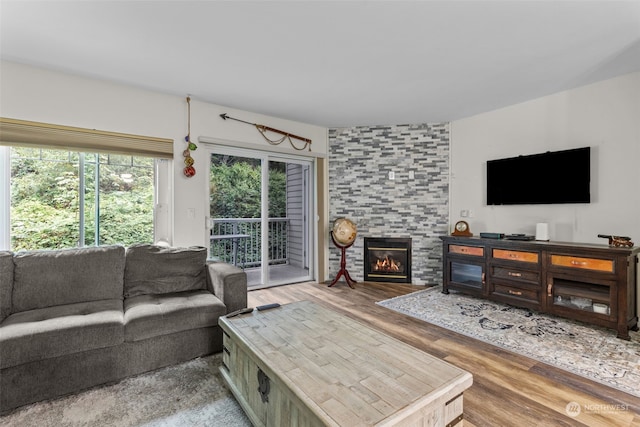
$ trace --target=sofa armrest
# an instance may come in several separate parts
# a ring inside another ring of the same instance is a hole
[[[207,264],[207,283],[209,290],[221,300],[225,305],[228,313],[247,307],[247,277],[245,272],[239,268],[223,262],[209,261]]]

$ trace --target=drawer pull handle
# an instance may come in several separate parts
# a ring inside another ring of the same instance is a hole
[[[266,404],[269,400],[268,396],[270,392],[270,380],[268,376],[259,368],[257,373],[258,381],[258,391],[261,397],[262,402]]]
[[[511,258],[518,258],[518,255],[516,254],[510,253],[508,256]]]
[[[573,265],[578,266],[583,266],[588,265],[588,262],[584,261],[581,262],[581,261],[572,260],[570,263]]]
[[[523,275],[520,273],[508,272],[508,276],[515,277],[520,277]]]
[[[523,292],[519,291],[508,290],[508,293],[512,295],[520,296],[523,294],[521,293]]]

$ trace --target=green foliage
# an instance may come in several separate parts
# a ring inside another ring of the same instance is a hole
[[[261,192],[262,168],[260,160],[233,156],[213,155],[211,163],[210,202],[211,209],[210,214],[212,218],[261,218]],[[286,218],[286,164],[281,162],[269,162],[269,218]],[[244,261],[250,264],[259,262],[261,258],[261,224],[251,224],[247,222],[218,224],[220,228],[213,232],[220,234],[242,233],[250,235],[249,241],[252,242],[245,255]],[[217,257],[229,262],[232,248],[229,242],[219,241],[211,244],[211,253],[213,257]]]
[[[262,174],[259,160],[243,158],[232,156],[214,155],[211,162],[210,203],[210,213],[213,218],[261,218],[261,180]],[[286,182],[285,163],[271,162],[269,169],[269,217],[286,217]]]
[[[78,154],[65,151],[13,148],[11,168],[11,236],[12,250],[51,249],[81,246],[79,229],[80,221],[80,180]],[[131,156],[114,156],[86,154],[84,176],[85,185],[84,200],[85,247],[91,245],[149,243],[153,240],[153,159],[133,158],[140,166],[131,166]],[[99,216],[96,230],[96,203],[95,185],[96,159],[100,159],[98,183]],[[99,234],[99,242],[95,242],[97,230]]]
[[[269,218],[281,218],[286,217],[286,172],[285,167],[287,166],[283,163],[270,162],[269,185]]]
[[[54,249],[78,246],[79,234],[78,230],[77,211],[61,209],[56,208],[37,200],[25,200],[11,206],[11,233],[13,250],[28,249]]]

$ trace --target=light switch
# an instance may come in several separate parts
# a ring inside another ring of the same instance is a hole
[[[394,180],[395,179],[395,175],[394,171],[389,171],[388,176],[390,180]]]

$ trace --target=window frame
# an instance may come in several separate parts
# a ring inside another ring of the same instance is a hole
[[[173,139],[128,134],[22,120],[0,117],[0,250],[11,250],[11,156],[10,158],[11,146],[35,147],[49,149],[60,149],[74,152],[109,153],[123,155],[150,157],[154,159],[153,198],[153,242],[171,246],[173,239],[172,211],[173,201]]]
[[[74,171],[74,175],[72,183],[73,195],[69,193],[75,200],[70,213],[77,215],[74,224],[77,247],[122,244],[118,242],[104,242],[105,235],[100,232],[106,226],[104,220],[100,221],[101,212],[109,213],[109,205],[101,206],[101,199],[108,194],[101,190],[97,183],[108,178],[103,173],[105,167],[118,169],[138,175],[135,168],[143,168],[147,172],[142,172],[143,176],[150,174],[152,188],[145,190],[146,184],[142,189],[143,193],[149,190],[152,198],[150,216],[146,216],[152,224],[150,239],[155,242],[156,235],[155,212],[157,204],[158,159],[148,158],[151,162],[143,162],[136,165],[135,159],[145,158],[145,156],[125,155],[117,154],[114,160],[113,154],[61,149],[56,147],[48,148],[35,148],[35,153],[15,153],[10,146],[2,151],[0,161],[6,168],[2,170],[3,182],[8,182],[8,188],[2,195],[3,206],[8,206],[3,219],[0,223],[5,237],[1,249],[15,250],[12,232],[14,230],[11,216],[12,204],[11,190],[13,185],[11,173],[12,167],[16,167],[22,159],[40,162],[64,163]],[[48,247],[29,249],[49,249]],[[152,243],[146,240],[139,243]]]

